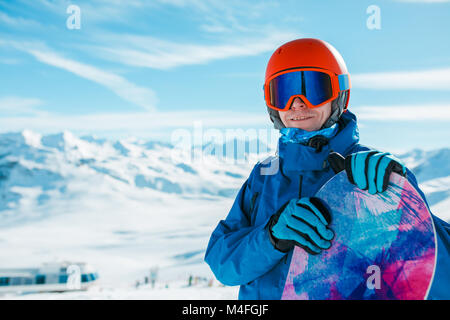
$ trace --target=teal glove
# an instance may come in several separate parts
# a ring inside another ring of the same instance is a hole
[[[274,215],[269,227],[272,244],[280,251],[286,252],[296,245],[301,247],[311,254],[316,254],[320,253],[322,249],[328,249],[331,245],[331,241],[334,237],[334,232],[327,227],[331,221],[330,213],[320,199],[316,198],[303,198],[301,199],[292,199]]]
[[[351,154],[345,158],[345,168],[350,182],[361,189],[366,190],[371,194],[375,194],[378,192],[383,192],[387,189],[391,172],[395,172],[406,177],[406,168],[399,160],[389,153],[383,153],[376,151],[364,151]]]

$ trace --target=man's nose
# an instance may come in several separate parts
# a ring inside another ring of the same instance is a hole
[[[300,110],[304,108],[307,108],[307,105],[298,97],[296,97],[293,102],[291,108],[293,110]]]

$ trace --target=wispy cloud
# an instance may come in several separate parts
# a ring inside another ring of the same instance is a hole
[[[450,121],[450,104],[446,105],[411,105],[413,106],[405,105],[381,106],[366,106],[356,107],[352,109],[360,120],[373,120],[386,122],[393,121],[399,122],[404,121],[433,121],[446,122]]]
[[[33,116],[39,115],[46,114],[45,112],[37,110],[36,107],[40,106],[44,103],[42,100],[35,98],[29,98],[13,96],[7,96],[5,97],[0,97],[0,113],[4,116],[34,115]]]
[[[222,0],[157,0],[160,5],[171,6],[185,9],[192,13],[193,19],[197,19],[200,23],[199,26],[200,30],[212,33],[248,32],[253,33],[259,33],[270,24],[266,18],[268,14],[273,13],[273,9],[280,7],[276,1],[253,1],[231,0],[224,1]],[[260,20],[255,25],[251,24],[256,20]]]
[[[30,27],[34,28],[39,27],[42,25],[38,22],[33,20],[27,19],[20,17],[13,17],[3,12],[0,12],[0,24],[11,26],[16,28],[21,27],[26,28]]]
[[[271,0],[262,2],[231,0],[227,1],[217,0],[159,0],[155,1],[135,0],[126,1],[112,0],[95,0],[79,4],[83,21],[88,21],[90,32],[85,34],[82,42],[71,42],[69,46],[77,49],[84,54],[91,54],[98,58],[135,67],[145,67],[163,70],[180,66],[202,64],[213,61],[243,56],[252,56],[270,51],[285,42],[301,36],[290,24],[284,25],[269,23],[266,18],[274,9],[279,10],[279,4]],[[196,34],[183,40],[158,37],[152,34],[137,34],[136,29],[130,28],[130,21],[135,21],[140,24],[139,30],[153,30],[154,26],[148,18],[141,16],[146,12],[153,14],[159,10],[169,18],[177,19],[173,24],[169,22],[168,29],[185,24],[189,29],[193,21]],[[67,0],[38,0],[32,3],[34,13],[40,6],[45,13],[49,12],[64,20],[67,16],[65,9],[71,2]],[[111,23],[121,27],[121,32],[108,33]],[[59,47],[61,43],[51,44],[54,48]],[[16,19],[6,15],[4,19]]]
[[[353,87],[373,89],[393,90],[402,89],[425,90],[450,90],[450,68],[444,68],[442,69],[438,69],[419,71],[389,72],[371,73],[358,74],[352,75],[351,79]]]
[[[278,22],[276,26],[266,20],[267,14],[272,14],[274,8],[278,9],[279,5],[274,1],[267,1],[261,2],[233,0],[226,1],[218,0],[160,0],[151,2],[139,0],[127,2],[97,0],[90,4],[83,4],[81,8],[83,13],[91,19],[101,21],[102,18],[95,18],[96,12],[107,18],[114,16],[129,17],[125,22],[129,27],[129,21],[143,12],[156,12],[160,9],[163,14],[172,13],[167,16],[177,20],[168,29],[174,25],[190,27],[193,20],[196,34],[187,37],[181,41],[179,37],[172,39],[168,37],[162,38],[145,32],[138,34],[135,30],[110,33],[100,26],[95,33],[91,33],[88,40],[78,47],[85,53],[92,54],[102,59],[135,67],[144,67],[163,70],[186,65],[204,64],[214,61],[237,57],[253,56],[270,51],[285,42],[303,36],[290,25],[283,25]],[[152,23],[143,26],[142,30],[154,30]],[[137,19],[138,23],[143,23],[143,19]],[[178,8],[184,12],[177,12]],[[118,11],[114,14],[108,12]]]
[[[185,65],[202,64],[217,60],[243,56],[251,56],[260,54],[269,51],[287,41],[301,36],[297,33],[287,32],[274,32],[256,39],[243,39],[229,43],[213,45],[204,45],[189,43],[172,42],[149,36],[125,35],[109,35],[115,40],[110,42],[119,43],[115,47],[101,46],[95,46],[93,52],[100,54],[102,58],[128,65],[138,67],[145,67],[157,69],[167,69]],[[109,38],[106,35],[102,39]]]
[[[200,30],[207,32],[217,33],[228,32],[258,32],[263,28],[268,25],[266,17],[279,5],[276,1],[270,0],[263,1],[219,0],[155,0],[151,1],[145,0],[93,0],[88,2],[86,1],[76,4],[82,9],[82,14],[88,18],[90,23],[110,23],[113,17],[114,23],[120,23],[126,25],[134,18],[144,12],[157,11],[171,11],[182,10],[189,13],[182,19],[196,21]],[[67,0],[35,0],[35,3],[49,11],[59,15],[64,16],[65,12],[64,9],[73,2]],[[248,24],[248,20],[261,19],[258,24],[252,26]]]
[[[156,102],[156,95],[153,90],[135,85],[126,79],[116,74],[90,65],[66,58],[42,45],[36,45],[28,43],[8,42],[3,42],[11,45],[17,49],[24,51],[28,53],[41,62],[70,72],[78,76],[99,84],[110,90],[123,99],[143,108],[147,110],[154,110]]]

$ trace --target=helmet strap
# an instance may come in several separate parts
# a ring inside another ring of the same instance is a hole
[[[321,128],[322,129],[330,127],[339,121],[340,118],[344,110],[348,95],[348,91],[344,91],[339,93],[339,95],[336,99],[332,101],[331,110],[331,114],[330,116],[325,122]]]
[[[268,112],[270,117],[270,120],[273,122],[274,126],[275,129],[279,130],[283,128],[285,128],[285,126],[280,117],[278,111],[273,109],[269,107],[267,107]]]

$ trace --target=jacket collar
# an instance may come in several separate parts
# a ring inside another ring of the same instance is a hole
[[[324,146],[320,152],[316,152],[316,148],[297,143],[282,143],[279,138],[278,145],[278,154],[281,159],[281,167],[283,171],[300,171],[323,170],[329,165],[326,160],[329,153],[334,151],[346,156],[347,151],[359,142],[359,131],[357,126],[356,117],[354,114],[347,110],[341,117],[339,121],[339,131],[334,137],[329,140],[328,144]]]

